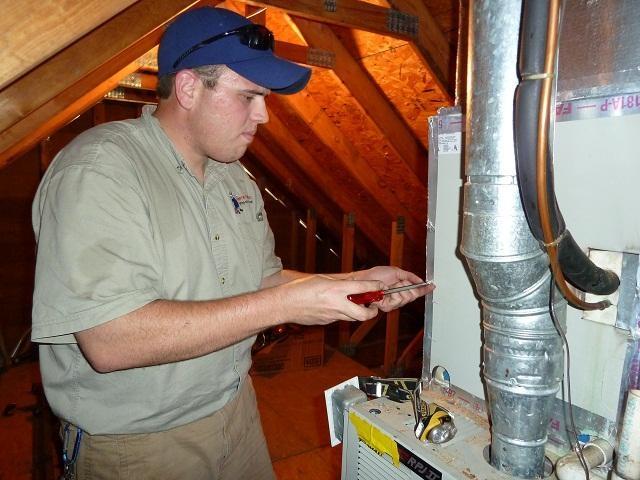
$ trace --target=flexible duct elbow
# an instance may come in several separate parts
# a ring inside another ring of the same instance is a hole
[[[566,278],[572,285],[581,290],[598,295],[609,295],[613,293],[618,289],[620,282],[619,278],[614,272],[600,268],[592,262],[578,245],[568,230],[566,230],[558,246],[558,257],[564,274]]]

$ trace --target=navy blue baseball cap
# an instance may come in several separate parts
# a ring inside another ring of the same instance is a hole
[[[161,39],[158,51],[158,73],[159,77],[185,69],[208,65],[224,65],[252,82],[279,94],[289,94],[298,92],[306,86],[311,74],[311,69],[278,57],[273,52],[273,34],[263,26],[254,24],[243,16],[222,8],[204,7],[190,10],[180,15],[168,26]]]

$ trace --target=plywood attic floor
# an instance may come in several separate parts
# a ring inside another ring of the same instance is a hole
[[[324,390],[356,375],[371,375],[370,371],[364,366],[336,351],[326,347],[324,366],[308,370],[284,371],[269,375],[253,375],[263,425],[274,467],[278,480],[334,480],[340,478],[341,462],[341,447],[330,447],[324,400]],[[59,475],[58,459],[55,442],[56,426],[43,402],[37,361],[29,361],[0,373],[0,480],[57,479]],[[39,442],[42,446],[35,451],[43,452],[34,460],[34,445]]]

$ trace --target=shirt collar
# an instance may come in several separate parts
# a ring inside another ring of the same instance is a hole
[[[142,108],[141,118],[145,125],[149,127],[156,139],[172,153],[173,158],[171,159],[174,163],[177,169],[183,168],[192,175],[187,165],[182,156],[177,150],[157,119],[153,114],[156,109],[156,105],[144,105]],[[228,164],[219,162],[209,158],[205,167],[205,183],[217,182],[225,176],[229,168]]]

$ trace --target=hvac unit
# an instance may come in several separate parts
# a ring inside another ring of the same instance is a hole
[[[516,72],[521,1],[471,0],[470,5],[469,66],[470,74],[467,119],[457,108],[443,109],[429,121],[427,280],[434,280],[437,289],[426,297],[422,400],[440,405],[451,412],[458,433],[451,440],[438,444],[418,440],[413,430],[417,424],[411,402],[397,402],[385,397],[344,400],[342,437],[343,445],[342,480],[450,479],[477,480],[511,478],[557,478],[552,466],[560,456],[569,459],[576,434],[590,454],[612,456],[601,444],[617,445],[614,478],[640,479],[640,391],[640,274],[638,256],[640,249],[640,217],[635,210],[640,203],[640,162],[636,139],[640,132],[640,17],[633,1],[588,2],[568,0],[560,40],[559,77],[553,142],[555,188],[560,208],[579,245],[598,264],[617,273],[621,280],[619,290],[609,298],[614,306],[599,312],[586,312],[567,306],[563,298],[550,293],[553,282],[545,265],[534,267],[540,280],[524,293],[543,286],[549,301],[543,304],[515,295],[496,303],[489,293],[495,285],[508,291],[526,275],[506,262],[524,262],[541,247],[525,238],[529,251],[512,253],[512,246],[525,236],[524,229],[495,233],[506,224],[526,225],[516,211],[520,204],[514,163],[513,100],[518,81]],[[554,304],[571,352],[571,375],[573,395],[573,418],[568,414],[562,344],[553,331],[548,303]],[[499,317],[507,300],[516,304],[514,323],[529,315],[517,329]],[[538,473],[532,476],[511,474],[534,457]],[[610,460],[603,469],[591,468],[590,478],[606,478],[613,466]],[[563,478],[585,478],[576,459],[571,475]],[[514,350],[509,342],[515,339],[530,349]],[[544,339],[533,327],[542,316]],[[484,249],[484,241],[494,243],[493,258]],[[478,286],[479,273],[488,275],[487,285]],[[635,455],[628,475],[624,461]],[[490,446],[500,450],[491,457]],[[548,3],[533,1],[535,7]]]

